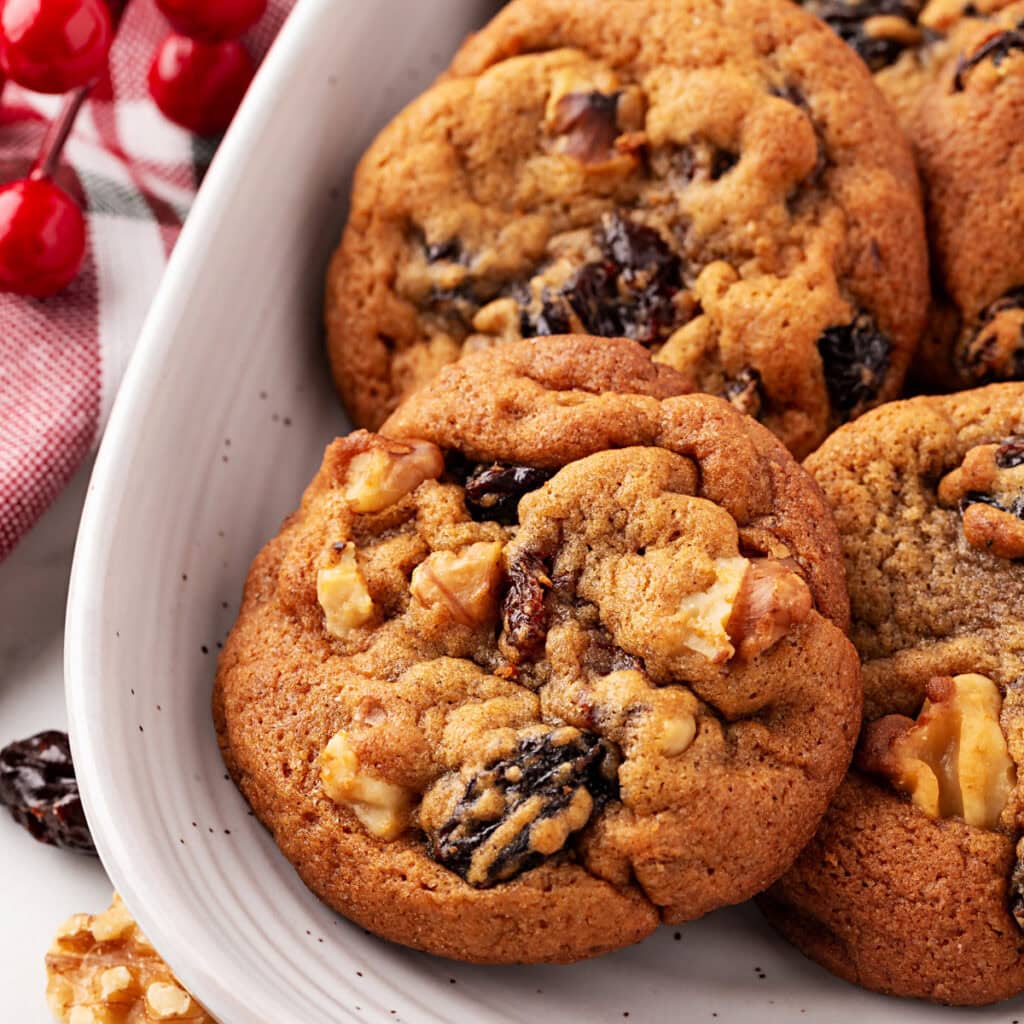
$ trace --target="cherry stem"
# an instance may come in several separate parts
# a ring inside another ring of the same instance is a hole
[[[42,142],[39,153],[27,177],[33,180],[52,178],[76,119],[94,84],[89,84],[71,92],[65,97],[59,114],[50,124]]]

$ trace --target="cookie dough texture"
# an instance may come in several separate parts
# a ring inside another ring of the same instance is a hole
[[[916,367],[925,382],[947,388],[971,387],[996,381],[1024,378],[1024,254],[1016,241],[1024,225],[1024,3],[989,0],[970,4],[940,0],[923,5],[910,2],[825,0],[806,5],[840,32],[876,72],[876,81],[898,112],[912,145],[925,192],[928,228],[937,285],[937,309],[921,347]]]
[[[241,611],[220,660],[213,709],[226,765],[305,883],[340,912],[387,938],[449,957],[479,962],[572,961],[634,943],[663,921],[679,922],[748,897],[779,876],[810,836],[846,769],[859,722],[860,690],[856,655],[844,634],[848,610],[836,535],[818,488],[770,433],[713,396],[685,395],[686,380],[631,341],[553,337],[499,346],[450,367],[382,427],[386,437],[359,432],[332,444],[300,507],[252,564]],[[327,631],[322,598],[373,609]],[[366,512],[370,477],[376,489],[411,487],[386,507]],[[422,476],[434,445],[445,457],[444,473]],[[496,501],[510,486],[524,492],[517,504]]]
[[[464,45],[441,81],[402,112],[378,137],[358,167],[345,236],[328,272],[326,311],[334,376],[356,424],[376,429],[397,403],[461,353],[524,336],[577,332],[637,339],[683,374],[692,388],[725,396],[755,415],[801,457],[815,447],[837,423],[896,395],[923,323],[928,292],[923,221],[912,157],[891,112],[857,59],[817,21],[783,0],[515,0]]]
[[[1019,781],[996,827],[972,828],[957,818],[931,818],[878,776],[851,771],[815,837],[791,870],[758,901],[768,917],[799,949],[843,978],[882,992],[957,1004],[986,1004],[1024,991],[1024,934],[1010,913],[1017,894],[1011,882],[1022,823],[1021,766],[1024,762],[1021,696],[1024,673],[1024,563],[994,554],[965,535],[963,513],[994,499],[1012,509],[1009,480],[1021,491],[1015,444],[1003,449],[1003,468],[983,474],[982,467],[1008,438],[1024,433],[1024,384],[1009,383],[943,397],[924,397],[885,406],[837,432],[806,464],[832,504],[842,539],[851,599],[851,636],[863,659],[866,722],[894,713],[915,717],[932,679],[976,672],[996,682],[1003,697],[1001,724]]]

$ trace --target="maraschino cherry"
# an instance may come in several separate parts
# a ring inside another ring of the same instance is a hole
[[[20,179],[0,187],[0,290],[41,298],[54,294],[68,285],[78,275],[86,250],[86,225],[81,209],[72,197],[53,181],[53,173],[76,116],[89,91],[86,86],[69,96],[60,115],[53,123],[44,140],[39,157],[26,178]]]
[[[178,33],[205,42],[221,42],[237,38],[258,22],[266,10],[268,0],[157,0],[157,5]]]
[[[256,72],[254,62],[242,45],[236,40],[217,43],[206,43],[172,33],[157,51],[148,76],[149,90],[157,106],[168,119],[199,135],[212,135],[226,130]]]
[[[101,74],[106,64],[114,33],[114,20],[107,0],[5,0],[0,6],[0,64],[9,78],[28,89],[44,93],[63,93],[92,82]]]

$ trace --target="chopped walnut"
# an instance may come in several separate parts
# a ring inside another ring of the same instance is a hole
[[[1016,785],[1016,769],[999,722],[1003,699],[995,682],[976,673],[952,677],[935,677],[928,682],[924,704],[916,720],[895,714],[867,725],[856,764],[863,770],[884,776],[897,788],[909,794],[914,803],[928,815],[939,818],[959,817],[972,826],[991,830],[997,828]]]
[[[621,745],[627,756],[632,757],[638,753],[655,753],[667,757],[677,757],[689,748],[696,736],[698,701],[689,690],[679,686],[656,687],[644,673],[636,669],[619,669],[599,678],[593,685],[593,699],[603,733]]]
[[[812,595],[806,583],[794,570],[792,562],[767,558],[751,560],[726,627],[740,659],[749,660],[772,648],[795,626],[805,621],[813,608]]]
[[[443,454],[436,445],[425,441],[400,442],[378,437],[374,439],[374,444],[354,457],[348,465],[344,498],[354,512],[363,514],[379,512],[398,502],[427,479],[437,479],[444,470]]]
[[[973,547],[1007,559],[1024,558],[1024,438],[1012,437],[1000,443],[977,446],[968,452],[961,466],[947,474],[940,482],[938,492],[940,506],[960,508],[965,538]]]
[[[497,617],[497,594],[501,579],[502,544],[496,541],[474,543],[458,551],[438,551],[433,553],[413,571],[411,582],[411,591],[415,599],[428,608],[439,605],[445,608],[453,621],[463,626],[478,627],[491,621]]]
[[[335,734],[322,752],[320,760],[320,776],[325,792],[334,802],[350,808],[369,833],[388,842],[398,837],[408,826],[414,795],[406,788],[373,776],[362,770],[356,748],[348,734],[343,730]]]
[[[188,1022],[192,1024],[213,1024],[213,1020],[193,997],[182,987],[139,929],[119,897],[115,895],[111,907],[99,915],[76,914],[60,927],[46,958],[48,1005],[56,1018],[69,1024],[146,1024],[150,1022]]]
[[[688,595],[681,599],[677,612],[666,622],[666,638],[672,646],[688,648],[716,663],[725,662],[736,653],[727,628],[750,563],[742,555],[715,559],[716,580],[709,589]]]
[[[317,575],[317,599],[324,612],[326,629],[334,636],[343,638],[352,630],[367,623],[374,615],[374,604],[367,588],[365,579],[358,565],[355,546],[351,541],[335,549],[337,560],[332,564],[320,568]]]

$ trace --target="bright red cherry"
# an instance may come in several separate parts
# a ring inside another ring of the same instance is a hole
[[[228,126],[253,78],[255,67],[251,57],[239,42],[204,43],[172,33],[159,48],[149,72],[148,81],[150,93],[159,108],[168,119],[199,135],[210,135],[224,131]]]
[[[36,297],[46,297],[63,289],[76,277],[84,258],[86,246],[86,227],[82,212],[71,196],[46,176],[21,179],[0,187],[0,290]]]
[[[0,7],[0,63],[9,78],[30,90],[46,93],[63,93],[92,82],[103,72],[114,35],[113,18],[106,0],[5,0]]]
[[[267,0],[157,0],[157,6],[169,20],[176,31],[189,37],[208,42],[217,42],[237,38],[260,20],[267,8]]]

